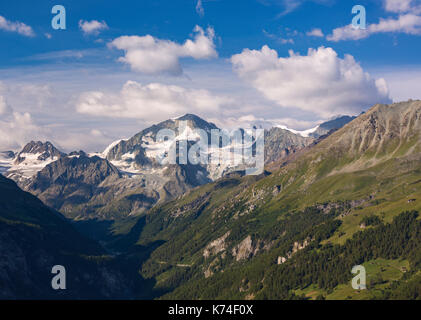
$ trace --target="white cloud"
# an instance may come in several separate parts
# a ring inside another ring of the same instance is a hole
[[[369,27],[369,33],[395,32],[399,32],[408,34],[419,35],[421,34],[421,17],[413,14],[404,14],[406,15],[401,15],[396,19],[380,19],[380,22],[377,24],[371,24]]]
[[[402,13],[407,12],[418,13],[421,8],[419,1],[409,0],[384,0],[384,6],[386,11],[397,13]]]
[[[327,40],[336,42],[344,40],[357,40],[367,38],[373,34],[382,33],[403,33],[413,35],[421,35],[421,17],[413,14],[408,13],[408,14],[401,15],[397,18],[380,19],[379,23],[373,24],[368,25],[367,29],[357,29],[350,25],[334,29],[331,35],[327,36]]]
[[[314,113],[322,117],[328,117],[340,114],[356,114],[375,103],[390,102],[387,85],[384,79],[373,80],[350,55],[346,55],[342,60],[333,49],[321,47],[317,49],[310,49],[305,57],[290,51],[290,57],[284,58],[279,58],[277,52],[264,45],[261,50],[254,50],[244,49],[242,53],[232,56],[231,60],[234,69],[240,77],[259,91],[269,100],[276,102],[278,106],[286,108],[291,107]]]
[[[39,84],[27,82],[9,83],[11,82],[0,85],[0,107],[2,104],[2,99],[9,111],[12,105],[14,110],[21,112],[30,112],[32,115],[34,111],[44,110],[50,99],[54,96],[49,84]]]
[[[101,21],[94,20],[90,21],[80,20],[79,23],[79,27],[85,35],[97,35],[102,31],[108,29],[108,27],[105,21],[99,22]]]
[[[347,25],[347,26],[336,28],[331,32],[333,33],[329,35],[325,38],[329,41],[333,41],[336,42],[346,40],[358,40],[363,39],[369,37],[370,33],[367,29],[357,29],[355,28],[351,25]]]
[[[366,38],[374,34],[383,33],[402,33],[412,35],[421,35],[421,9],[421,0],[383,0],[384,7],[386,11],[398,14],[396,17],[380,18],[379,23],[369,24],[366,29],[360,29],[354,28],[350,25],[345,26],[334,29],[331,34],[327,36],[327,40],[336,42],[344,40],[357,40]]]
[[[11,32],[15,32],[22,35],[30,37],[36,36],[32,28],[24,23],[17,21],[10,21],[0,15],[0,29]]]
[[[388,86],[390,89],[390,95],[394,102],[406,101],[410,99],[417,99],[421,100],[421,92],[420,88],[421,78],[421,68],[418,66],[401,66],[398,68],[389,67],[378,69],[379,70],[374,69],[371,73],[381,75],[387,82]]]
[[[203,17],[204,15],[204,10],[202,0],[198,0],[196,6],[196,11],[199,16]]]
[[[31,115],[27,112],[23,113],[15,112],[11,107],[7,105],[3,96],[0,96],[0,150],[16,150],[20,148],[29,141],[35,139],[41,139],[45,138],[44,130],[43,130],[33,122]]]
[[[305,34],[308,36],[320,37],[324,37],[324,35],[321,29],[319,28],[315,28]]]
[[[76,109],[79,113],[107,117],[119,118],[140,119],[147,123],[152,123],[157,121],[161,121],[165,118],[180,116],[186,113],[217,113],[223,105],[230,103],[230,99],[221,97],[213,96],[208,90],[188,89],[178,86],[155,83],[144,85],[134,81],[127,81],[124,85],[122,89],[118,94],[106,93],[99,91],[93,91],[87,92],[81,95],[77,104]]]
[[[160,40],[150,35],[142,36],[122,36],[112,41],[109,46],[125,51],[124,57],[120,57],[118,61],[129,64],[132,70],[148,74],[171,73],[169,74],[178,75],[182,74],[182,69],[180,65],[180,58],[190,57],[196,59],[208,59],[217,57],[214,41],[215,33],[212,27],[207,28],[206,33],[201,27],[197,26],[194,29],[195,34],[193,40],[189,39],[185,41],[183,45],[167,40]]]

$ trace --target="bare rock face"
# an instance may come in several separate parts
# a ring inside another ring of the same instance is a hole
[[[287,258],[282,256],[279,256],[277,262],[278,265],[280,265],[286,262],[287,260]]]
[[[306,239],[304,239],[302,243],[301,243],[297,241],[293,243],[292,250],[291,250],[287,252],[286,256],[279,256],[277,260],[277,264],[280,265],[284,263],[289,259],[295,254],[299,251],[304,249],[311,243],[312,239],[308,238]]]
[[[343,127],[345,125],[350,122],[356,118],[355,116],[341,116],[334,119],[325,122],[319,125],[317,129],[313,132],[308,135],[315,138],[318,138],[331,132]]]
[[[253,256],[259,251],[260,247],[259,248],[260,242],[258,241],[254,244],[253,241],[250,235],[249,235],[240,243],[232,249],[232,254],[236,259],[236,261],[239,261],[248,259]]]
[[[374,158],[379,159],[385,157],[395,157],[400,150],[410,152],[414,149],[405,147],[407,146],[419,144],[419,136],[421,132],[421,101],[410,101],[398,103],[390,105],[376,105],[367,112],[348,124],[341,130],[332,135],[336,141],[335,148],[331,147],[326,151],[337,154],[341,153],[357,159],[360,155],[369,153],[375,156],[371,162],[366,159],[360,163],[361,167],[373,165]]]
[[[206,258],[211,257],[209,256],[215,255],[223,251],[225,251],[226,247],[226,245],[225,241],[231,232],[229,231],[226,233],[221,237],[209,243],[204,250],[203,255]]]
[[[314,140],[314,138],[307,137],[303,137],[288,130],[283,129],[276,127],[269,130],[265,130],[265,163],[268,163],[285,158],[292,153],[294,153],[298,150],[311,144]]]
[[[282,191],[282,186],[280,185],[276,185],[273,190],[272,193],[275,197],[276,196]]]
[[[88,202],[96,193],[100,185],[107,179],[118,178],[120,175],[118,170],[114,166],[104,159],[97,157],[88,157],[85,153],[63,157],[47,166],[39,172],[36,175],[25,189],[37,196],[48,205],[58,210],[62,210],[64,206],[72,204],[78,204]]]

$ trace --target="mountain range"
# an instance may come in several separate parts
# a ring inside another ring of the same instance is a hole
[[[153,207],[157,202],[173,199],[184,194],[187,190],[216,180],[225,175],[240,169],[223,162],[219,164],[178,164],[162,165],[156,160],[159,155],[169,151],[170,146],[184,140],[191,142],[198,140],[193,130],[198,129],[204,130],[209,136],[217,126],[190,113],[176,119],[170,119],[145,129],[128,139],[121,139],[111,144],[101,153],[86,154],[82,151],[76,151],[66,154],[60,151],[49,142],[31,141],[17,154],[7,153],[10,166],[4,174],[15,181],[25,190],[37,196],[47,205],[61,212],[66,216],[73,219],[112,219],[142,214]],[[285,157],[312,143],[316,138],[302,136],[288,130],[275,127],[265,132],[265,162],[269,163]],[[173,130],[176,135],[171,142],[157,142],[156,136],[159,131],[164,129]],[[326,133],[333,129],[338,129],[349,118],[331,123],[328,128],[323,124],[318,127],[318,134]],[[184,125],[183,132],[179,132],[180,124]]]
[[[227,299],[341,299],[416,298],[421,296],[421,221],[419,217],[421,182],[421,101],[410,101],[388,105],[376,105],[357,117],[340,117],[320,125],[311,132],[302,134],[281,128],[265,130],[265,156],[266,170],[259,175],[245,175],[241,168],[230,166],[163,164],[156,161],[156,155],[168,152],[168,146],[186,140],[188,145],[196,139],[192,129],[199,128],[208,133],[218,127],[192,114],[165,121],[143,130],[129,139],[113,142],[103,153],[90,154],[80,151],[64,154],[48,142],[31,142],[19,152],[4,152],[0,154],[0,166],[6,178],[1,177],[2,196],[1,219],[5,235],[13,233],[17,225],[29,229],[15,237],[13,245],[19,247],[26,241],[34,246],[21,251],[23,257],[31,261],[36,258],[29,253],[47,245],[25,237],[37,237],[35,224],[53,237],[55,228],[66,228],[66,240],[75,239],[69,244],[60,237],[50,239],[55,245],[47,250],[46,257],[57,257],[61,251],[79,252],[81,256],[109,256],[109,273],[121,276],[120,266],[130,271],[118,290],[90,287],[89,292],[101,298],[131,295],[136,298]],[[368,270],[369,290],[353,291],[349,284],[352,266],[363,264]],[[4,296],[18,296],[19,288],[13,288],[10,279],[19,275],[11,273],[1,281],[7,284]],[[174,129],[175,137],[169,142],[157,142],[156,135],[162,129]],[[49,292],[44,283],[35,283],[29,274],[22,287],[28,286],[33,291]],[[145,291],[136,291],[137,285],[130,286],[130,276],[144,284]],[[5,250],[0,253],[10,261],[20,261]],[[91,266],[92,277],[99,277],[98,270]],[[188,123],[180,133],[180,121]],[[80,242],[90,244],[83,248],[77,247]],[[22,197],[32,200],[21,204]],[[13,179],[23,191],[7,178]]]

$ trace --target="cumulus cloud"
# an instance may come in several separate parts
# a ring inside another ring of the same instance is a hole
[[[406,101],[410,99],[417,99],[421,100],[421,93],[420,89],[421,77],[421,68],[413,67],[402,67],[398,69],[392,68],[382,69],[375,71],[382,76],[386,80],[388,85],[390,89],[390,95],[394,102]]]
[[[229,103],[231,99],[214,96],[208,90],[188,89],[178,86],[153,83],[146,85],[133,81],[127,81],[124,85],[122,89],[118,94],[106,93],[99,91],[92,91],[84,93],[80,96],[76,109],[79,113],[107,117],[122,118],[139,119],[149,123],[161,121],[165,118],[180,116],[186,113],[200,113],[204,112],[211,113],[217,113],[223,105]]]
[[[93,20],[89,21],[81,20],[79,22],[79,27],[85,35],[97,35],[102,31],[108,29],[108,27],[105,21],[101,21]]]
[[[6,102],[3,96],[0,96],[0,150],[17,150],[29,141],[33,139],[41,139],[46,138],[42,129],[34,123],[30,114],[26,112],[24,113],[15,112]]]
[[[315,28],[305,34],[308,36],[320,37],[324,37],[324,35],[321,29],[319,28]]]
[[[290,50],[290,56],[285,58],[279,57],[276,51],[271,49],[267,46],[263,46],[261,50],[254,50],[244,49],[242,53],[232,56],[231,60],[234,70],[240,77],[259,91],[268,99],[275,102],[278,106],[286,108],[291,107],[311,112],[325,118],[339,114],[356,114],[375,103],[390,102],[387,85],[384,79],[374,79],[366,72],[360,66],[351,55],[345,55],[342,60],[332,48],[321,47],[317,49],[309,49],[307,55],[302,56]]]
[[[24,36],[32,37],[36,35],[35,34],[32,28],[24,23],[17,21],[10,21],[8,20],[4,17],[0,15],[0,29],[3,30],[11,32],[15,32]]]
[[[129,65],[133,71],[149,74],[169,73],[174,75],[178,75],[182,74],[182,69],[180,63],[180,58],[190,57],[196,59],[208,59],[217,57],[214,41],[215,35],[214,29],[210,27],[205,31],[197,25],[194,29],[195,34],[193,39],[186,40],[183,45],[167,40],[157,39],[150,35],[142,36],[122,36],[112,41],[109,46],[125,51],[125,55],[118,60]]]

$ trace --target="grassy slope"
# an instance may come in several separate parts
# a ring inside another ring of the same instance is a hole
[[[418,101],[415,104],[399,105],[392,111],[385,106],[377,106],[309,150],[299,158],[267,177],[225,179],[194,190],[187,195],[157,208],[148,216],[148,220],[139,237],[139,244],[145,244],[153,240],[167,241],[154,252],[143,267],[143,274],[147,277],[157,277],[157,290],[170,291],[181,285],[170,297],[180,297],[183,287],[190,288],[197,282],[206,287],[222,282],[224,291],[213,297],[253,298],[261,289],[259,284],[265,277],[265,268],[274,263],[278,255],[284,254],[294,241],[303,240],[306,234],[314,233],[310,226],[319,227],[336,219],[343,223],[319,243],[323,246],[334,244],[343,244],[361,229],[360,224],[363,216],[376,215],[386,224],[404,210],[421,210],[421,175],[418,114],[421,106]],[[248,262],[236,262],[231,253],[233,248],[250,234],[254,244],[259,243],[266,248]],[[322,203],[332,203],[338,206],[328,217],[315,213],[309,216],[309,221],[297,221],[290,217]],[[205,246],[230,231],[226,241],[225,258],[220,253],[209,260],[202,257]],[[221,270],[236,270],[237,268],[255,279],[250,290],[239,290],[242,279],[229,279],[221,274]],[[339,287],[327,297],[345,298],[350,294]],[[215,274],[205,280],[203,272],[210,268]],[[275,186],[281,186],[282,190],[277,196],[273,192]],[[361,201],[359,205],[349,204],[353,200]],[[385,277],[394,278],[386,273]],[[411,203],[408,199],[417,199]]]

